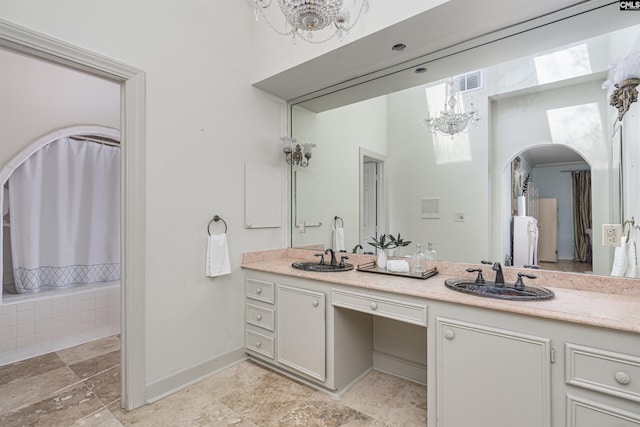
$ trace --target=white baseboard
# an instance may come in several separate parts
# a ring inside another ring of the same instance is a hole
[[[244,346],[242,346],[227,353],[219,355],[200,364],[191,367],[157,380],[147,383],[145,389],[145,401],[148,405],[204,379],[220,371],[247,359]]]
[[[385,353],[374,351],[373,354],[373,368],[375,369],[419,384],[426,385],[427,371],[427,366],[399,358]]]

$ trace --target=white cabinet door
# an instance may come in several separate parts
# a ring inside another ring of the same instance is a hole
[[[551,425],[550,358],[550,340],[525,334],[442,318],[437,318],[437,418],[439,427],[542,427]]]
[[[277,348],[277,358],[278,362],[294,369],[320,381],[324,381],[326,377],[325,326],[325,293],[317,292],[281,285],[277,285],[277,329],[278,333]]]

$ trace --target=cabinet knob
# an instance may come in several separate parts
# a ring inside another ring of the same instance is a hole
[[[627,373],[623,372],[618,372],[615,374],[615,378],[618,383],[624,385],[629,384],[630,380],[631,380],[629,375]]]
[[[318,300],[313,300],[313,304],[312,302],[313,307],[318,307],[319,303]]]
[[[376,310],[378,307],[376,302],[372,302],[370,303],[370,307],[372,310]]]
[[[262,290],[261,288],[256,288],[256,292],[257,294],[261,294]]]
[[[259,347],[257,348],[261,347],[262,344],[261,341],[257,341],[256,343],[256,347]]]
[[[262,315],[261,314],[257,314],[256,317],[256,318],[259,322],[262,318]]]
[[[450,340],[454,338],[455,334],[453,330],[445,330],[444,333],[445,338]]]

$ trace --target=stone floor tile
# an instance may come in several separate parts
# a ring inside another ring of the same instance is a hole
[[[278,420],[309,398],[315,392],[310,387],[291,381],[278,374],[269,372],[257,380],[249,393],[245,390],[235,390],[220,399],[222,403],[252,422],[259,426],[278,425]]]
[[[43,355],[20,361],[6,365],[0,367],[0,386],[11,383],[13,383],[53,370],[66,366],[56,353],[48,353]]]
[[[57,351],[58,356],[68,365],[74,364],[88,359],[92,359],[98,356],[120,350],[120,335],[116,335],[92,341]]]
[[[209,377],[189,387],[190,390],[195,393],[205,393],[214,399],[220,399],[226,395],[236,390],[245,390],[250,391],[258,380],[268,373],[269,371],[254,363],[249,361],[243,361]]]
[[[88,389],[92,391],[96,396],[104,405],[108,405],[120,399],[121,393],[121,385],[120,366],[115,366],[88,378],[84,382]]]
[[[278,426],[322,427],[328,427],[345,426],[343,427],[370,426],[375,420],[364,413],[343,405],[325,400],[307,400],[299,405],[291,411],[278,420]]]
[[[354,385],[341,396],[340,401],[343,404],[351,407],[371,416],[376,419],[380,418],[390,407],[392,401],[410,382],[400,378],[374,370],[373,370]]]
[[[253,427],[257,426],[226,406],[202,393],[194,393],[189,390],[183,390],[150,405],[143,406],[132,411],[125,411],[116,404],[109,406],[111,413],[125,426],[133,425],[143,427],[172,426],[195,427],[224,426]]]
[[[82,379],[86,379],[105,371],[120,366],[120,351],[114,351],[109,353],[104,354],[69,365],[70,368]]]
[[[82,426],[85,427],[121,427],[123,426],[113,414],[106,408],[102,408],[78,420],[72,424],[72,427]]]
[[[67,387],[76,387],[80,382],[79,378],[72,370],[67,367],[62,367],[1,386],[0,387],[0,414],[5,414],[39,402],[52,396]]]
[[[76,386],[69,388],[46,399],[15,411],[0,415],[0,425],[5,426],[67,426],[71,425],[76,421],[102,408],[101,402],[81,383]]]

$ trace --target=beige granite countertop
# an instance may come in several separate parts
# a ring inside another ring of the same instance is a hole
[[[444,286],[444,280],[451,277],[474,277],[464,271],[470,264],[433,261],[429,267],[436,266],[440,274],[425,280],[362,272],[355,270],[337,273],[322,273],[301,271],[291,267],[292,262],[304,260],[318,260],[313,255],[314,251],[294,249],[275,250],[248,253],[243,255],[242,268],[320,281],[417,297],[539,317],[559,320],[631,332],[640,333],[640,281],[579,274],[537,271],[533,272],[538,277],[533,284],[552,290],[555,294],[554,299],[542,301],[509,301],[473,296],[453,291]],[[357,265],[372,261],[374,256],[348,254],[350,263]],[[519,269],[505,267],[504,274],[506,282],[514,282]],[[494,276],[490,266],[482,266],[488,280]]]

